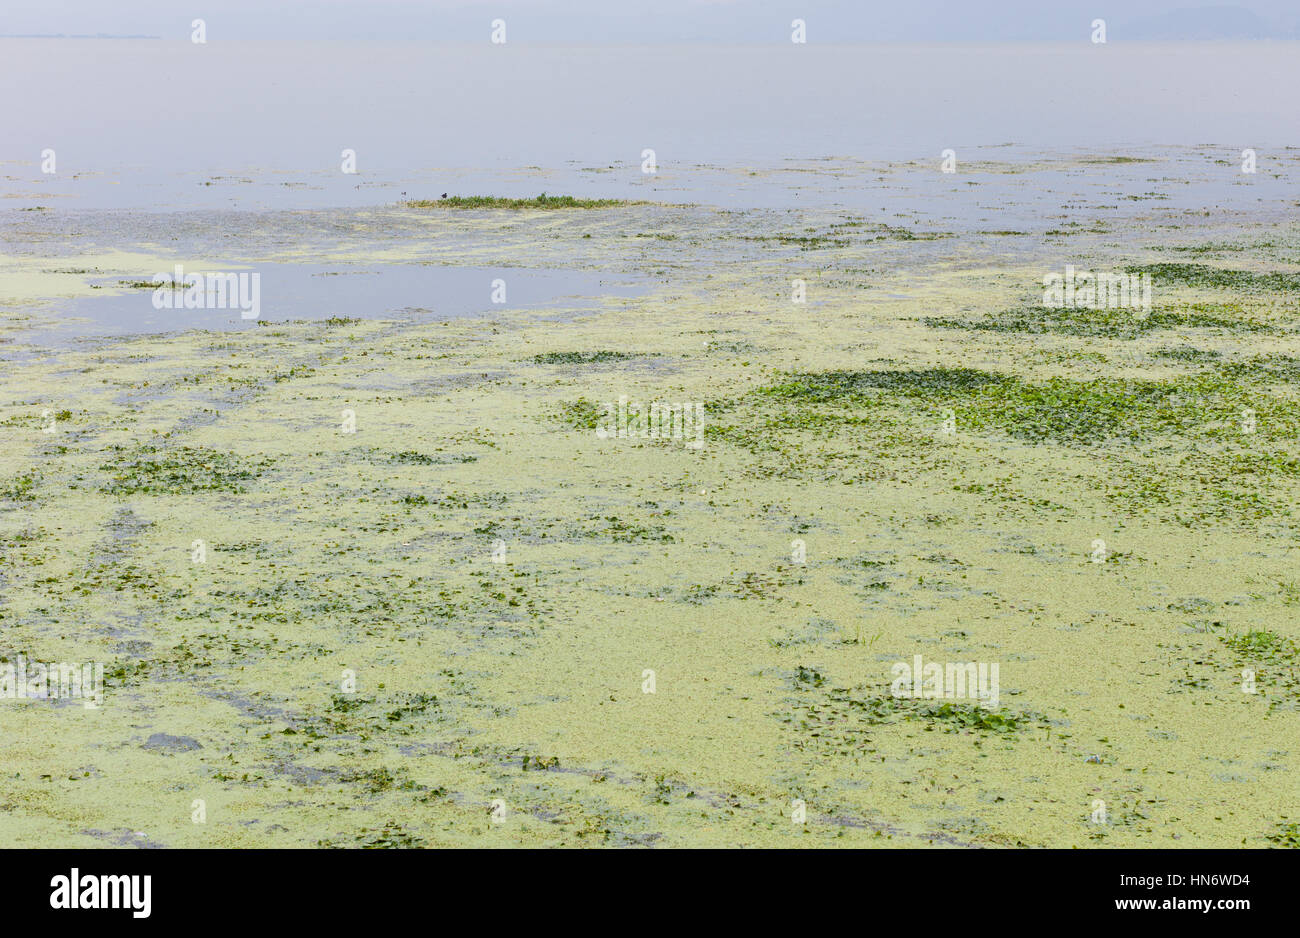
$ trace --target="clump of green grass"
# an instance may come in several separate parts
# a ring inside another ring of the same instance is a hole
[[[532,199],[486,196],[455,196],[434,200],[412,200],[401,203],[407,207],[420,209],[437,208],[462,209],[507,209],[511,210],[538,209],[554,210],[559,209],[597,209],[649,204],[645,202],[614,199],[584,199],[571,196],[551,196],[544,193]]]
[[[820,687],[825,683],[825,679],[823,675],[815,669],[800,664],[792,676],[792,680],[796,685],[801,684],[813,687]]]
[[[560,410],[560,417],[562,421],[579,430],[596,430],[600,425],[605,412],[598,404],[584,399],[562,404]]]
[[[592,352],[580,352],[576,351],[543,353],[532,356],[531,361],[538,364],[568,364],[573,365],[601,363],[611,361],[620,361],[644,356],[635,354],[609,350],[600,350]]]
[[[269,459],[254,461],[209,448],[187,446],[165,449],[151,445],[129,448],[116,445],[110,448],[112,459],[99,468],[111,474],[111,481],[103,487],[111,495],[158,494],[172,495],[211,492],[243,493],[246,483],[257,478],[261,470],[272,463]]]
[[[12,482],[0,485],[0,500],[19,501],[29,501],[34,500],[34,489],[40,478],[38,473],[34,471],[16,477]]]
[[[1262,629],[1220,636],[1220,640],[1230,649],[1243,659],[1274,664],[1285,664],[1294,661],[1300,654],[1300,650],[1292,640],[1266,629]]]
[[[1300,849],[1300,822],[1285,822],[1280,822],[1272,833],[1265,835],[1265,839],[1279,847],[1294,849]]]
[[[545,757],[525,753],[522,757],[521,764],[522,771],[543,771],[558,768],[560,764],[560,760],[557,756]]]
[[[1014,733],[1026,728],[1035,721],[1032,715],[1014,713],[1006,710],[989,710],[973,704],[945,702],[921,708],[912,718],[923,720],[931,724],[945,727],[950,732],[957,732],[966,729],[997,733]]]
[[[343,714],[359,711],[364,707],[375,702],[374,698],[366,698],[353,694],[336,694],[331,695],[331,705],[329,709],[333,712]]]

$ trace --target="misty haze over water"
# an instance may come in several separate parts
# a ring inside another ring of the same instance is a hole
[[[780,182],[749,173],[787,168],[801,160],[933,162],[951,147],[962,161],[1045,159],[1060,153],[1135,153],[1210,145],[1232,161],[1248,146],[1264,152],[1294,144],[1300,43],[1074,43],[797,45],[595,45],[374,43],[2,40],[0,90],[8,103],[0,163],[9,208],[55,201],[63,208],[282,208],[375,204],[460,190],[532,196],[545,189],[660,200],[749,205],[788,205]],[[58,145],[59,174],[40,173],[40,148]],[[645,147],[655,150],[659,173],[643,175],[638,167]],[[356,150],[358,175],[339,172],[342,150]],[[855,205],[855,192],[826,193],[831,203]],[[1225,196],[1236,179],[1219,173]]]

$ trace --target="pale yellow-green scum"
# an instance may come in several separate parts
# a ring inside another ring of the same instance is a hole
[[[0,653],[44,661],[106,661],[106,705],[0,700],[4,752],[0,836],[10,846],[827,846],[1267,846],[1297,818],[1296,607],[1297,319],[1269,303],[1287,293],[1167,283],[1155,306],[1218,319],[1171,318],[1133,332],[1037,311],[1046,325],[1026,333],[1006,313],[1035,303],[1043,274],[1072,262],[1103,268],[1187,260],[1163,249],[1238,237],[1241,248],[1194,259],[1233,271],[1294,271],[1296,229],[1250,230],[1221,216],[1157,233],[1119,226],[1060,239],[909,232],[833,213],[728,212],[638,205],[593,211],[359,212],[354,246],[315,243],[248,256],[174,257],[161,249],[0,262],[9,316],[52,317],[43,299],[89,292],[77,268],[134,275],[207,264],[412,262],[613,268],[644,273],[650,292],[574,310],[512,311],[453,321],[264,322],[251,331],[128,338],[5,362],[0,369]],[[1000,663],[999,717],[890,697],[890,666],[920,653],[928,660]],[[701,451],[670,441],[600,439],[584,414],[617,398],[704,402],[709,430]],[[200,748],[143,748],[155,733],[196,741]],[[808,303],[790,302],[793,278],[807,279]],[[422,233],[384,243],[390,222]],[[1259,414],[1253,435],[1236,420],[1243,406]],[[1242,670],[1256,670],[1259,694],[1242,693]],[[3,335],[17,348],[24,323],[11,319]],[[356,433],[341,433],[342,411],[356,411]],[[207,542],[207,563],[191,562],[194,540]],[[44,410],[70,412],[43,434]],[[792,823],[794,800],[806,802],[807,824]],[[341,693],[344,671],[356,672],[356,694]],[[840,371],[849,391],[815,376]]]

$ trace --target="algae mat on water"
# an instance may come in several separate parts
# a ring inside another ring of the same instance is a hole
[[[327,322],[266,321],[242,331],[111,338],[52,351],[26,346],[14,324],[0,375],[0,615],[6,661],[105,662],[104,702],[9,700],[0,709],[7,763],[0,831],[12,845],[309,846],[574,845],[1293,846],[1298,731],[1296,526],[1300,336],[1284,305],[1300,236],[1283,223],[1257,249],[1197,252],[1197,265],[1169,265],[1167,250],[1224,241],[1221,218],[1150,243],[1134,228],[1124,253],[1084,232],[1068,250],[1104,269],[1143,266],[1167,291],[1148,321],[1072,310],[1042,317],[1024,299],[1055,260],[1008,269],[997,237],[881,238],[837,212],[792,242],[784,215],[633,204],[574,212],[482,204],[475,213],[390,210],[262,219],[305,256],[325,255],[332,227],[366,233],[353,261],[403,263],[424,231],[437,231],[437,250],[476,266],[562,263],[655,277],[656,289],[572,311],[515,310],[450,321],[332,318]],[[652,439],[601,431],[620,403],[660,402],[669,422],[704,415],[700,447],[689,432]],[[908,692],[928,663],[972,663],[971,680],[997,675],[996,693],[947,699]],[[142,228],[133,269],[84,251],[57,266],[131,278],[171,267]],[[32,298],[62,295],[16,257],[0,270]],[[294,262],[250,247],[242,263]],[[792,278],[807,279],[808,303],[790,303]]]

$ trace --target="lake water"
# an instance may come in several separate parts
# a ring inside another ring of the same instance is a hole
[[[0,40],[0,95],[6,103],[0,143],[0,246],[25,255],[59,242],[171,252],[241,257],[234,231],[257,232],[278,211],[274,238],[294,238],[285,212],[384,205],[447,193],[531,197],[541,192],[771,210],[842,210],[879,222],[948,232],[1035,231],[1094,217],[1146,223],[1153,210],[1232,213],[1260,224],[1294,210],[1300,173],[1300,43],[1069,43],[878,45],[648,45],[444,44],[409,42],[219,42],[138,40]],[[434,266],[399,264],[345,271],[306,264],[256,264],[267,276],[262,320],[343,316],[458,316],[490,311],[489,283],[504,271],[452,266],[453,256]],[[58,345],[72,337],[196,328],[249,329],[237,311],[154,311],[148,291],[105,289],[101,295],[55,301],[61,320],[25,338]],[[516,268],[508,272],[511,306],[571,308],[637,289],[590,271]],[[1240,172],[1242,149],[1258,151],[1259,173]],[[941,153],[954,150],[959,172],[940,173]],[[342,172],[343,150],[356,151],[356,174]],[[46,148],[56,151],[56,173],[41,172]],[[654,149],[656,172],[642,171],[646,149]]]
[[[613,278],[585,270],[456,267],[414,264],[323,265],[258,263],[247,275],[257,274],[258,316],[246,318],[234,296],[251,297],[246,285],[243,295],[232,292],[224,308],[156,308],[153,289],[123,289],[120,277],[91,277],[90,282],[106,293],[69,299],[60,304],[63,317],[41,323],[19,335],[24,344],[60,346],[78,338],[163,333],[196,329],[226,331],[256,328],[261,324],[300,319],[317,320],[332,318],[441,319],[507,310],[544,308],[569,312],[589,308],[611,296],[635,296],[645,289],[631,277]],[[215,272],[187,269],[184,276]],[[228,268],[221,273],[240,274],[239,268]],[[175,273],[166,270],[164,279],[172,279]],[[168,290],[168,299],[178,295]]]
[[[647,45],[443,44],[408,42],[207,42],[129,40],[0,40],[0,94],[6,102],[0,161],[5,207],[275,208],[371,205],[450,192],[525,196],[545,191],[739,206],[881,208],[880,186],[869,184],[874,164],[911,163],[936,170],[943,150],[952,147],[960,161],[1029,161],[1081,153],[1169,153],[1209,145],[1223,160],[1236,161],[1246,146],[1294,167],[1299,123],[1300,43],[1059,43],[902,45]],[[979,194],[928,173],[913,188],[915,197],[939,196],[953,215],[978,210]],[[1210,172],[1206,177],[1229,199],[1258,197],[1235,189],[1236,176]],[[40,173],[41,150],[57,151],[57,175]],[[341,172],[342,150],[356,150],[358,174]],[[659,172],[642,173],[642,151],[654,148]]]

